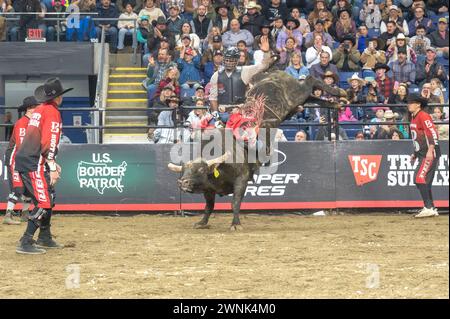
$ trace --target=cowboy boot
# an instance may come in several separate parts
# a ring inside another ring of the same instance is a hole
[[[50,228],[51,224],[47,226],[41,226],[37,241],[36,242],[36,246],[40,248],[53,249],[60,249],[64,248],[64,245],[59,244],[53,240]]]
[[[47,250],[41,249],[39,248],[34,245],[34,241],[30,235],[24,234],[22,238],[20,240],[19,244],[16,248],[16,253],[21,254],[30,254],[34,255],[39,254],[45,254]]]

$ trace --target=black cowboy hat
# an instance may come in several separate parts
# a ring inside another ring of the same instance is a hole
[[[337,17],[341,18],[340,17],[343,12],[347,12],[349,14],[350,18],[352,17],[352,13],[350,9],[348,8],[345,8],[338,10],[337,15]]]
[[[270,23],[270,21],[266,20],[264,20],[260,26],[260,31],[263,28],[267,28],[271,30],[273,28]]]
[[[411,93],[413,94],[408,95],[407,99],[407,103],[418,103],[420,104],[422,109],[426,107],[428,103],[428,100],[424,97],[419,94],[415,93]]]
[[[230,7],[227,1],[221,1],[217,3],[215,9],[216,13],[218,14],[219,9],[222,8],[228,8],[226,9],[230,10]]]
[[[292,17],[291,17],[287,19],[286,18],[285,24],[286,26],[288,22],[294,22],[295,24],[294,30],[295,29],[297,29],[300,25],[300,24],[299,20],[296,19]]]
[[[167,104],[173,101],[174,102],[178,103],[179,105],[180,100],[177,95],[171,95],[170,97],[166,99]]]
[[[25,98],[24,98],[22,104],[18,106],[18,110],[19,112],[23,112],[27,110],[27,109],[40,104],[36,99],[34,96],[29,96]]]
[[[351,41],[352,42],[352,46],[355,46],[356,42],[355,38],[352,35],[348,34],[346,35],[342,38],[341,43],[342,43],[347,40]]]
[[[384,48],[384,41],[381,39],[377,37],[372,37],[367,39],[366,40],[366,47],[368,47],[369,42],[371,42],[376,41],[377,43],[377,49],[380,50],[383,48]]]
[[[383,63],[378,63],[380,62],[376,63],[373,69],[371,70],[376,71],[378,69],[385,69],[387,73],[390,69],[390,68],[387,64]]]
[[[61,82],[58,78],[51,78],[46,80],[46,82],[42,85],[36,88],[34,95],[37,101],[42,103],[50,101],[74,89],[72,88],[64,89]]]

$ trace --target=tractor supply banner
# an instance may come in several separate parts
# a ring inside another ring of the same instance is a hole
[[[414,167],[408,162],[412,147],[411,141],[369,141],[365,142],[343,141],[335,144],[327,142],[287,143],[280,143],[277,150],[277,160],[271,164],[277,169],[271,173],[256,175],[253,181],[249,182],[242,208],[264,210],[347,208],[370,207],[418,207],[422,205],[418,192],[413,183]],[[136,211],[199,210],[204,208],[204,196],[181,193],[176,185],[179,174],[167,170],[172,145],[66,145],[61,145],[58,162],[62,167],[62,176],[56,187],[57,193],[57,210],[80,211]],[[433,191],[436,205],[448,208],[449,198],[448,141],[441,144],[443,154],[435,176]],[[7,196],[9,191],[5,165],[3,161],[0,166],[0,208],[4,209]],[[217,197],[216,209],[230,209],[232,196]],[[4,154],[7,144],[0,143],[0,154]]]

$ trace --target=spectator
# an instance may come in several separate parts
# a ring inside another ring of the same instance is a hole
[[[283,3],[281,3],[281,0],[270,0],[270,4],[266,7],[264,8],[262,12],[266,19],[267,20],[272,23],[273,22],[274,22],[277,17],[281,17],[285,18],[288,17],[288,11],[287,6]]]
[[[379,92],[384,99],[387,104],[388,99],[392,92],[393,86],[393,82],[391,78],[387,76],[386,72],[389,72],[390,68],[389,66],[383,63],[377,63],[374,68],[373,70],[376,74],[376,80]]]
[[[307,20],[301,16],[300,11],[300,9],[296,7],[295,7],[291,9],[291,17],[299,21],[300,26],[296,29],[302,32],[300,33],[304,36],[311,31],[310,26]]]
[[[321,54],[324,52],[328,53],[329,59],[331,60],[333,56],[333,54],[330,47],[327,46],[323,44],[323,38],[320,34],[316,34],[315,36],[313,45],[306,50],[305,59],[306,57],[307,67],[310,68],[314,65],[320,63],[321,59]]]
[[[182,0],[184,1],[179,1],[183,3],[183,9],[182,11],[183,15],[183,19],[186,21],[192,21],[194,17],[194,14],[199,5],[201,4],[200,1],[194,0]]]
[[[357,141],[361,141],[365,140],[365,136],[363,131],[358,131],[355,136],[355,140]]]
[[[288,67],[286,67],[285,72],[290,75],[296,79],[300,79],[301,76],[308,76],[309,72],[308,68],[303,65],[301,53],[297,52],[295,52],[291,55],[289,63],[290,62]]]
[[[449,2],[445,0],[430,0],[428,1],[427,2],[427,6],[437,15],[448,13]]]
[[[438,57],[442,56],[446,58],[447,60],[449,57],[449,40],[448,23],[447,18],[441,17],[443,18],[439,18],[438,23],[438,29],[430,34],[428,36],[431,42],[431,46],[435,47],[437,52]]]
[[[24,41],[27,36],[28,29],[38,29],[38,15],[28,14],[26,15],[20,15],[19,20],[19,41]],[[25,1],[18,2],[18,11],[16,8],[15,11],[20,12],[41,12],[41,6],[39,0],[27,0]]]
[[[397,117],[398,117],[398,114],[396,114],[391,110],[386,110],[384,114],[384,121],[382,122],[387,122],[391,124],[388,124],[380,125],[377,130],[376,135],[376,139],[391,139],[393,132],[393,131],[397,131],[399,130],[397,126],[394,122],[395,122]]]
[[[147,16],[142,16],[140,25],[138,27],[136,38],[139,43],[144,46],[148,43],[148,39],[152,37],[154,37],[153,29],[151,29],[148,18]],[[118,49],[122,50],[124,46],[123,41],[124,43],[125,34],[129,31],[128,29],[124,29],[125,31],[126,32],[122,31],[122,36],[120,30],[119,31],[119,42]],[[148,55],[147,58],[148,60]]]
[[[360,78],[358,75],[358,73],[354,73],[351,78],[347,79],[348,82],[350,86],[347,90],[347,95],[348,99],[351,104],[361,104],[365,102],[364,92],[363,92],[365,84],[365,83],[364,79]]]
[[[317,20],[319,19],[319,12],[322,10],[326,10],[326,4],[324,0],[316,0],[314,4],[314,8],[312,12],[310,13],[308,17],[308,21],[311,26],[315,25]]]
[[[296,47],[296,42],[295,38],[291,37],[290,37],[286,39],[286,43],[283,48],[280,54],[280,59],[277,64],[281,71],[287,68],[291,60],[292,55],[295,53],[299,54],[301,57],[301,53],[300,48]]]
[[[257,36],[261,34],[259,29],[265,20],[265,16],[261,14],[262,6],[258,5],[256,1],[250,1],[244,6],[247,11],[245,14],[240,16],[239,21],[242,28],[250,32],[253,36]]]
[[[416,65],[416,84],[421,85],[426,82],[430,82],[432,78],[437,78],[443,82],[447,80],[447,76],[446,72],[444,68],[441,64],[436,61],[436,54],[437,50],[433,47],[429,47],[426,51],[426,59],[423,61],[419,61]]]
[[[10,111],[6,111],[5,114],[4,120],[4,124],[8,124],[12,126],[6,126],[4,132],[5,130],[5,141],[9,141],[11,138],[12,133],[13,131],[12,114]]]
[[[389,17],[381,22],[380,29],[381,32],[383,33],[387,31],[387,25],[388,21],[391,21],[395,23],[398,30],[398,32],[400,32],[408,36],[409,32],[408,25],[405,19],[403,19],[402,15],[403,15],[402,11],[395,5],[391,5],[389,8]]]
[[[391,69],[393,74],[393,80],[401,83],[405,83],[409,86],[415,83],[416,74],[416,70],[415,65],[411,62],[407,60],[406,50],[403,48],[399,49],[396,60],[390,64]]]
[[[220,42],[222,46],[222,39],[221,35],[220,28],[216,26],[212,26],[210,30],[207,37],[203,42],[203,52],[207,51],[207,49],[211,49],[213,46],[213,40],[215,36],[217,40],[218,38],[216,37],[220,37]]]
[[[370,120],[371,123],[381,123],[384,121],[384,117],[385,109],[384,107],[374,107],[373,109],[375,113],[375,117]],[[376,125],[375,127],[377,127]]]
[[[208,84],[214,72],[218,71],[222,64],[223,60],[223,53],[221,50],[217,50],[213,52],[213,57],[212,61],[207,62],[204,66],[204,82]]]
[[[382,2],[378,5],[380,6],[382,20],[387,20],[389,17],[389,8],[394,4],[394,0],[387,0],[385,1],[380,1]]]
[[[239,42],[238,40],[237,46],[238,50],[242,53],[244,53],[245,61],[248,61],[250,64],[252,61],[252,55],[250,54],[246,45],[246,42],[244,40],[240,40]]]
[[[338,111],[338,122],[350,122],[357,121],[357,120],[354,116],[349,106],[341,105]]]
[[[352,35],[347,35],[341,39],[341,43],[337,49],[333,53],[333,61],[336,65],[339,70],[345,72],[351,72],[360,70],[360,64],[359,66],[360,58],[360,54],[355,45],[355,40]]]
[[[334,18],[339,19],[339,15],[340,11],[344,10],[348,10],[350,13],[350,18],[352,14],[352,5],[349,0],[336,0],[334,5],[331,8],[331,12]]]
[[[230,30],[230,23],[232,19],[232,14],[229,9],[228,5],[226,3],[222,2],[217,5],[215,9],[217,14],[216,18],[213,24],[219,28],[221,34],[225,33],[226,31]]]
[[[174,87],[171,85],[165,85],[167,86],[163,87],[159,96],[154,98],[153,108],[157,109],[156,110],[152,110],[150,114],[151,114],[149,118],[149,125],[153,125],[157,123],[158,117],[162,110],[160,109],[165,108],[167,108],[167,99],[171,97],[173,95],[175,95],[174,91]]]
[[[169,44],[169,46],[171,49],[175,47],[175,38],[173,34],[167,29],[166,20],[164,17],[158,17],[156,21],[156,25],[153,29],[153,37],[149,37],[148,39],[147,46],[150,51],[150,52],[154,52],[158,50],[162,41],[165,40],[164,41],[168,40]]]
[[[390,96],[388,100],[388,104],[407,104],[408,89],[408,85],[405,83],[401,83],[399,84],[394,86],[393,90],[393,94]],[[404,107],[391,107],[391,108],[394,112],[399,114],[402,118],[407,112],[407,109]]]
[[[207,9],[204,5],[200,4],[196,10],[196,14],[192,21],[191,20],[192,33],[193,33],[197,34],[201,41],[205,40],[206,39],[208,35],[208,31],[212,26],[212,21],[207,16]]]
[[[337,40],[341,41],[345,38],[349,36],[349,35],[352,36],[356,34],[356,26],[355,22],[351,19],[351,10],[347,9],[343,9],[338,12],[338,16],[339,18],[337,22],[336,23],[336,30]]]
[[[13,8],[12,5],[5,0],[0,0],[0,42],[3,41],[7,40],[8,27],[7,24],[5,17],[2,16],[2,13],[11,12],[13,12]]]
[[[334,88],[338,88],[339,81],[339,77],[338,74],[328,71],[324,73],[323,78],[324,83]],[[331,95],[330,93],[324,92],[321,97],[325,97],[328,101],[333,102],[338,102],[338,97]]]
[[[284,21],[282,17],[280,15],[278,18],[277,16],[272,24],[273,26],[271,32],[271,37],[276,41],[277,38],[280,33],[286,30],[285,26],[284,25]]]
[[[366,25],[360,25],[356,34],[356,44],[358,51],[362,54],[367,47],[367,41],[369,40],[368,29]]]
[[[426,48],[431,46],[431,42],[429,38],[427,37],[426,36],[426,29],[423,25],[419,25],[416,29],[416,35],[411,38],[409,42],[409,44],[416,54],[421,56],[425,56],[426,54]]]
[[[386,51],[392,41],[395,41],[395,38],[400,32],[395,22],[391,21],[390,21],[386,23],[387,27],[387,30],[380,35],[380,39],[384,42],[384,47],[379,49],[382,49]]]
[[[46,37],[48,41],[55,41],[57,32],[60,34],[66,31],[66,23],[65,19],[57,21],[46,21],[47,29]],[[62,14],[66,12],[66,7],[62,5],[61,0],[54,0],[52,6],[46,11],[49,13],[59,13],[61,14],[46,15],[46,18],[65,18],[65,14]]]
[[[333,47],[333,42],[334,42],[330,34],[326,33],[324,30],[324,21],[318,19],[314,26],[314,31],[311,32],[307,34],[304,40],[305,45],[306,49],[314,45],[315,37],[319,33],[322,37],[323,43],[330,48]]]
[[[372,80],[368,80],[366,86],[363,91],[363,103],[366,104],[380,104],[384,102],[385,98],[380,94],[378,89],[378,85],[376,81],[371,79]]]
[[[362,22],[364,22],[368,29],[374,31],[380,28],[381,20],[382,20],[381,13],[380,9],[378,4],[375,3],[375,0],[365,0],[365,3],[360,11],[360,13],[359,17]]]
[[[237,46],[237,43],[241,40],[245,41],[247,48],[252,49],[253,41],[254,43],[254,38],[252,34],[247,30],[243,29],[240,29],[240,25],[238,20],[236,19],[232,19],[230,23],[230,30],[225,32],[222,37],[222,42],[224,47],[226,48],[230,47]]]
[[[264,36],[268,38],[271,51],[276,52],[276,44],[271,32],[272,31],[272,27],[269,22],[265,20],[260,27],[260,35],[255,36],[253,48],[255,50],[259,50],[259,48],[261,41],[261,37]]]
[[[132,48],[137,48],[137,36],[135,36],[136,30],[134,21],[119,20],[118,24],[119,32],[118,50],[122,50],[124,47],[124,40],[126,35],[131,35],[133,39]],[[125,8],[125,12],[118,17],[121,19],[138,19],[137,13],[133,12],[133,8],[131,3],[127,3]],[[147,37],[144,42],[147,43]]]
[[[294,141],[297,142],[303,142],[307,141],[307,133],[303,130],[299,130],[295,135]]]
[[[431,94],[434,96],[438,97],[440,105],[446,103],[443,92],[443,86],[441,81],[437,78],[433,78],[430,82],[431,88]]]
[[[386,59],[385,52],[381,49],[383,46],[382,40],[378,38],[374,37],[367,40],[367,48],[362,52],[360,60],[363,65],[362,70],[363,68],[363,77],[370,76],[374,76],[373,69],[378,62],[382,64],[386,63]]]
[[[190,86],[196,83],[201,83],[200,68],[200,57],[194,49],[190,48],[185,48],[183,47],[180,52],[180,56],[177,61],[178,67],[180,71],[180,77],[179,81],[181,85],[182,89],[189,89]]]
[[[439,141],[440,140],[448,140],[449,138],[449,127],[448,123],[445,124],[436,124],[436,128],[438,132]],[[434,107],[433,110],[432,118],[434,122],[442,122],[447,121],[448,122],[448,118],[447,120],[445,119],[445,115],[440,107]]]
[[[319,18],[316,22],[320,20],[323,21],[323,28],[326,33],[333,34],[335,37],[335,32],[334,17],[332,13],[330,11],[326,10],[320,10],[319,13]]]
[[[405,52],[407,56],[407,60],[415,64],[417,60],[416,54],[412,48],[408,46],[407,38],[401,33],[399,33],[395,39],[395,41],[391,41],[390,45],[388,47],[386,52],[386,56],[389,60],[389,64],[397,60],[397,55],[400,50],[404,51]]]
[[[432,94],[432,88],[431,83],[424,83],[421,90],[421,96],[427,99],[429,105],[430,104],[439,104],[440,102],[439,97]],[[426,112],[430,114],[432,113],[432,108],[431,106],[427,106],[425,109]]]
[[[242,66],[251,65],[252,63],[252,59],[245,46],[244,44],[244,50],[239,49],[239,46],[243,46],[241,44],[241,42],[238,43],[239,57],[237,66]]]
[[[73,26],[68,25],[66,32],[66,40],[69,41],[75,40],[80,41],[85,41],[89,40],[94,41],[98,41],[96,28],[91,16],[87,14],[79,16],[79,25],[74,24]],[[97,12],[96,1],[94,0],[80,0],[79,2],[75,1],[71,4],[74,9],[78,8],[79,12],[90,13],[90,12],[95,13]]]
[[[287,139],[284,134],[283,130],[282,130],[278,128],[277,127],[277,131],[274,138],[275,140],[275,142],[287,142]]]
[[[395,129],[395,128],[391,130],[388,136],[389,139],[394,140],[399,140],[404,139],[404,137],[402,133],[399,129]]]
[[[319,130],[317,132],[315,140],[328,140],[328,136],[331,135],[331,140],[334,141],[336,140],[336,133],[335,135],[336,128],[336,124],[333,119],[333,118],[330,119],[331,123],[331,134],[329,134],[328,127],[328,125],[324,126],[320,126]],[[343,126],[339,126],[338,129],[339,135],[339,139],[342,140],[348,140],[348,137],[345,131],[342,127]],[[319,117],[319,123],[323,124],[327,123],[327,122],[324,116]]]
[[[95,21],[97,36],[99,43],[101,40],[102,28],[106,29],[105,30],[105,36],[109,37],[110,51],[112,53],[116,53],[117,51],[118,34],[117,25],[117,20],[113,20],[119,16],[116,6],[111,5],[111,0],[101,0],[101,6],[97,8],[98,18],[111,18],[112,20],[107,20]]]
[[[181,26],[181,31],[180,29],[179,35],[176,36],[176,44],[177,48],[182,46],[182,41],[185,37],[189,38],[190,42],[190,46],[198,52],[201,52],[201,43],[200,39],[197,34],[193,32],[191,24],[188,22],[183,22]]]
[[[147,16],[149,19],[150,24],[153,24],[153,21],[157,21],[159,17],[160,18],[164,18],[164,22],[166,17],[161,9],[155,6],[154,0],[143,0],[145,1],[145,5],[143,9],[139,11],[139,18],[138,22],[140,22],[140,18],[143,16]]]
[[[145,89],[146,87],[148,99],[149,108],[152,106],[152,100],[155,93],[159,85],[159,83],[164,76],[168,68],[175,65],[172,61],[168,49],[158,49],[158,55],[156,60],[150,55],[147,71],[147,79],[144,80],[143,85]]]
[[[421,7],[416,7],[414,10],[414,18],[412,19],[408,22],[409,34],[416,34],[416,28],[421,25],[425,27],[429,34],[431,32],[435,29],[434,28],[432,20],[426,17],[425,16],[425,8]]]
[[[175,95],[171,95],[167,100],[167,105],[171,110],[167,111],[163,111],[159,114],[158,119],[158,126],[174,126],[178,120],[176,116],[177,114],[177,109],[179,105],[179,98]],[[157,128],[154,132],[154,142],[158,144],[171,143],[177,143],[182,141],[182,133],[180,129],[170,128]]]
[[[223,53],[224,48],[222,44],[222,39],[220,35],[217,35],[212,38],[212,43],[207,49],[202,56],[201,60],[201,64],[203,67],[208,63],[213,61],[214,53],[215,52],[220,51]]]
[[[294,39],[294,49],[301,49],[303,37],[301,33],[298,29],[300,25],[300,22],[296,19],[292,18],[288,18],[286,24],[286,28],[278,34],[276,47],[278,52],[282,52],[285,51],[285,47],[286,41],[289,37]]]
[[[172,93],[178,96],[180,96],[180,86],[179,81],[180,73],[177,67],[178,66],[173,65],[168,68],[165,72],[164,76],[163,77],[160,81],[157,89],[155,93],[155,97],[159,97],[160,94],[164,87],[169,86],[172,88]]]
[[[115,3],[116,7],[117,7],[119,12],[124,12],[126,9],[127,4],[131,4],[133,12],[138,13],[142,9],[144,0],[116,0]]]
[[[189,28],[190,27],[190,23],[181,18],[180,13],[180,8],[176,3],[170,2],[169,3],[169,16],[166,23],[167,24],[167,28],[172,35],[176,38],[182,32],[182,25],[186,23],[189,24]]]
[[[216,20],[216,11],[211,2],[211,0],[201,0],[200,3],[201,5],[205,6],[206,10],[206,17],[212,22]],[[194,19],[195,19],[198,13],[196,13],[198,12],[194,13]]]
[[[330,55],[327,51],[323,51],[320,55],[320,62],[316,64],[315,64],[310,68],[310,74],[315,77],[319,79],[322,78],[323,74],[327,71],[330,71],[337,74],[338,72],[336,65],[330,63]]]
[[[201,124],[203,119],[209,114],[205,108],[205,103],[203,99],[198,99],[195,101],[195,105],[198,109],[191,110],[186,120],[185,125],[184,142],[190,142],[197,141],[201,139]]]

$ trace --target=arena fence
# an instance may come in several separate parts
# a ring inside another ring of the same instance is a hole
[[[375,140],[363,142],[357,141],[287,143],[279,143],[274,153],[278,157],[270,164],[275,170],[270,173],[259,173],[249,185],[242,206],[243,210],[271,210],[358,208],[406,208],[419,207],[423,205],[414,183],[414,168],[409,159],[413,149],[412,141]],[[202,210],[204,206],[203,196],[182,193],[177,186],[178,174],[168,170],[167,165],[171,160],[170,155],[173,145],[165,144],[102,145],[98,144],[62,144],[57,161],[62,167],[62,175],[57,187],[57,211],[165,211]],[[441,141],[442,154],[434,180],[433,196],[437,207],[449,207],[449,141]],[[0,166],[0,209],[4,209],[8,192],[8,182],[3,161]],[[231,197],[217,197],[216,209],[230,210]],[[0,154],[5,152],[7,143],[0,143]]]

